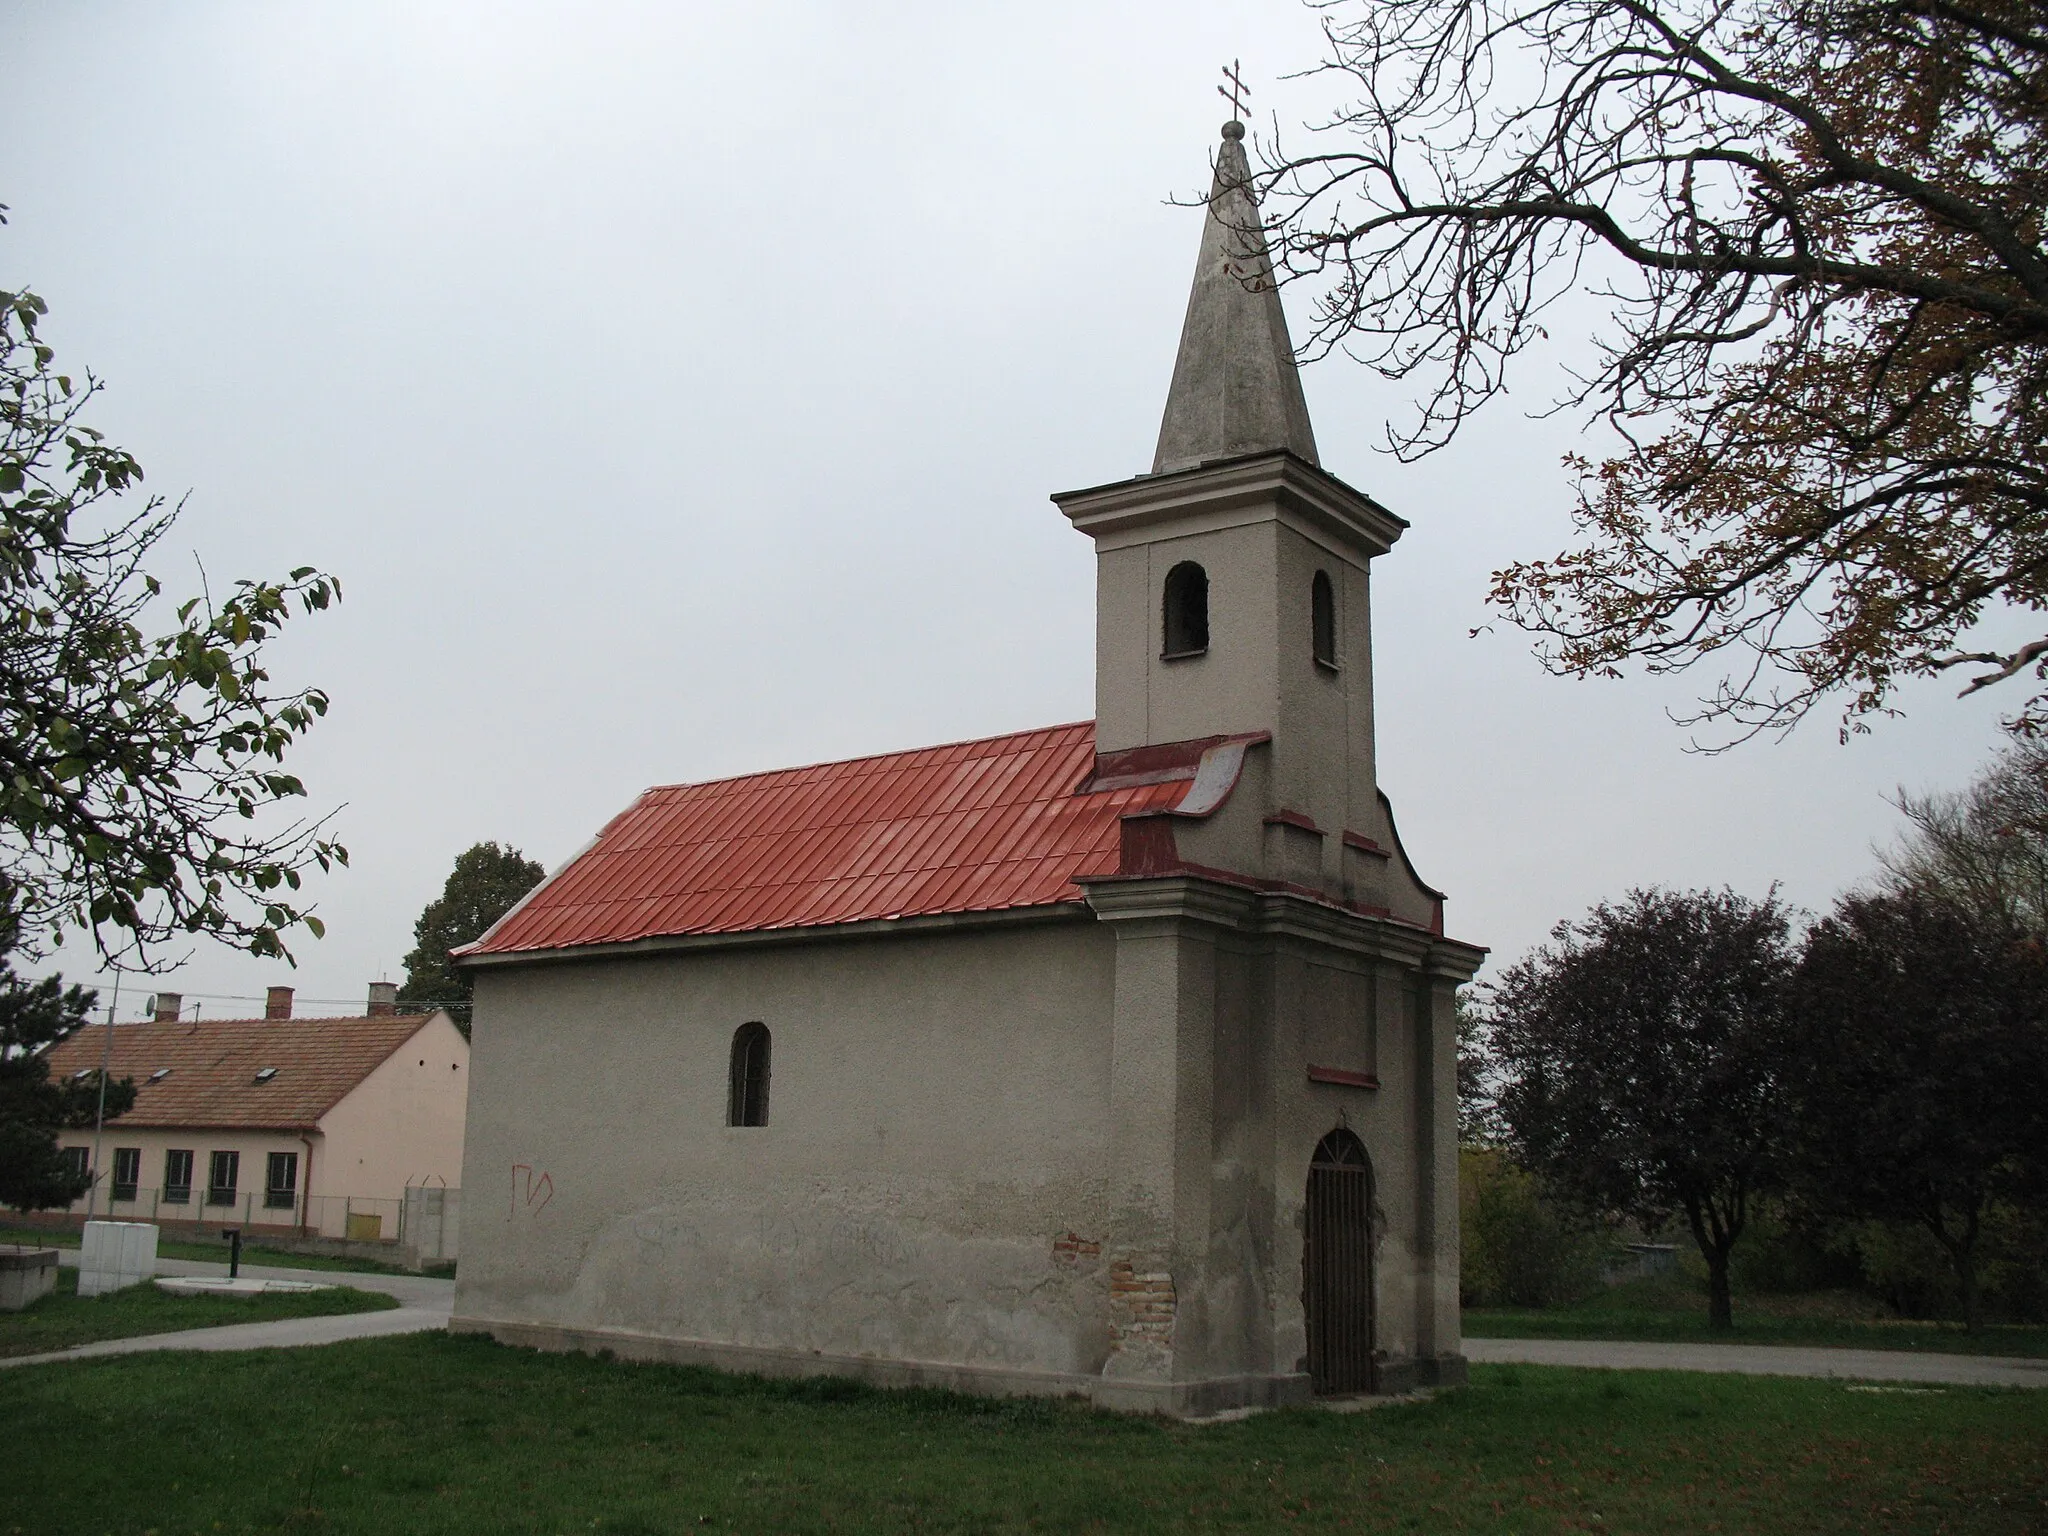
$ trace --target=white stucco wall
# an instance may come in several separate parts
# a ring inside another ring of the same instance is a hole
[[[623,1348],[750,1369],[946,1366],[961,1374],[880,1374],[984,1389],[1087,1390],[1103,1403],[1191,1412],[1305,1394],[1301,1219],[1310,1157],[1320,1137],[1343,1124],[1364,1140],[1375,1175],[1376,1335],[1390,1386],[1437,1379],[1456,1354],[1455,1200],[1439,1197],[1449,1128],[1430,1106],[1447,1088],[1448,995],[1425,1016],[1422,935],[1289,899],[1277,916],[1262,897],[1201,882],[1137,880],[1098,888],[1103,922],[761,945],[482,970],[479,985],[457,1323],[537,1345]],[[725,1125],[732,1033],[753,1020],[774,1032],[769,1125]],[[1377,1090],[1311,1083],[1309,1067],[1381,1075]]]
[[[606,1330],[792,1351],[1088,1374],[1099,1370],[1109,1345],[1099,1243],[1108,1220],[1107,1119],[1114,937],[1088,918],[997,932],[767,946],[479,972],[458,1319]],[[730,1041],[746,1021],[765,1022],[774,1037],[769,1123],[756,1129],[726,1126]]]

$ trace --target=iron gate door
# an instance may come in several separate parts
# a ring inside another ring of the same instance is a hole
[[[1351,1131],[1339,1129],[1326,1136],[1316,1149],[1309,1172],[1305,1225],[1304,1290],[1310,1376],[1316,1394],[1367,1392],[1375,1390],[1371,1235],[1372,1173],[1363,1146]]]

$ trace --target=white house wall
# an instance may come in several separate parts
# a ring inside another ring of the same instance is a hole
[[[297,1154],[297,1190],[302,1201],[306,1185],[307,1145],[296,1132],[190,1128],[159,1129],[125,1126],[117,1119],[108,1122],[102,1139],[103,1177],[97,1196],[97,1214],[123,1220],[190,1221],[224,1226],[252,1224],[296,1226],[302,1218],[298,1208],[267,1208],[264,1196],[268,1153],[279,1152]],[[211,1152],[218,1150],[240,1153],[237,1198],[232,1206],[210,1206],[205,1203]],[[193,1179],[189,1201],[171,1205],[161,1197],[166,1152],[173,1148],[193,1153]],[[133,1147],[141,1152],[137,1197],[133,1202],[110,1200],[116,1150]],[[92,1149],[93,1137],[90,1129],[61,1133],[60,1146]],[[72,1215],[85,1215],[94,1204],[83,1196],[68,1209]],[[321,1137],[312,1135],[316,1175]]]
[[[400,1201],[408,1186],[439,1183],[457,1186],[461,1169],[470,1056],[468,1044],[445,1014],[436,1014],[320,1120],[325,1144],[314,1171],[315,1195],[343,1195]],[[386,1220],[384,1236],[395,1236],[395,1220]]]

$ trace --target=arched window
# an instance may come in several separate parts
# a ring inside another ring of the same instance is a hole
[[[731,1052],[728,1125],[739,1127],[765,1126],[768,1121],[771,1040],[769,1030],[760,1022],[748,1022],[735,1031]]]
[[[1209,641],[1208,604],[1208,581],[1204,568],[1188,560],[1175,565],[1166,576],[1163,601],[1163,655],[1168,658],[1199,655],[1206,651]]]
[[[1312,580],[1312,651],[1315,662],[1333,669],[1337,666],[1337,627],[1333,585],[1327,573],[1317,569]]]

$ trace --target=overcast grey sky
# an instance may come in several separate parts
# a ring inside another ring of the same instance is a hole
[[[962,4],[0,4],[1,285],[41,291],[61,361],[109,381],[94,422],[140,457],[156,490],[192,493],[180,537],[216,581],[315,563],[343,578],[344,605],[289,632],[276,671],[329,689],[335,708],[294,762],[354,853],[354,868],[317,888],[330,937],[303,943],[299,971],[204,949],[168,979],[218,1016],[278,981],[313,999],[355,1000],[411,946],[411,924],[461,848],[494,837],[554,866],[644,787],[1090,717],[1093,559],[1046,496],[1148,469],[1196,249],[1199,213],[1165,201],[1200,193],[1223,106],[1212,88],[1220,62],[1240,56],[1260,114],[1312,116],[1325,86],[1276,78],[1315,58],[1315,20],[1292,0]],[[1401,392],[1336,360],[1304,376],[1324,464],[1413,522],[1375,574],[1381,773],[1418,869],[1448,892],[1451,931],[1512,958],[1562,917],[1638,883],[1771,885],[1812,906],[1868,874],[1872,845],[1893,835],[1892,788],[1959,784],[1996,744],[2001,699],[1909,688],[1909,717],[1839,746],[1832,718],[1722,757],[1693,756],[1665,713],[1691,698],[1683,685],[1555,681],[1501,626],[1475,639],[1489,570],[1564,541],[1572,426],[1497,407],[1443,455],[1403,467],[1375,449]],[[1542,405],[1548,384],[1532,369],[1523,404]]]

